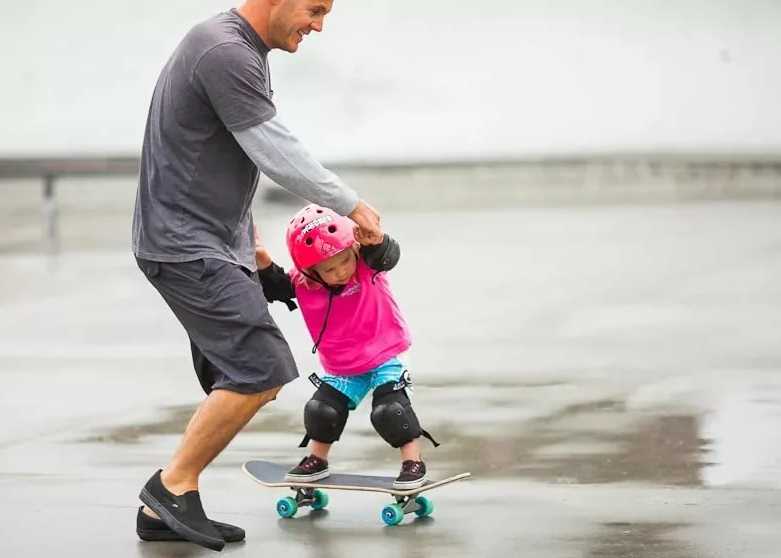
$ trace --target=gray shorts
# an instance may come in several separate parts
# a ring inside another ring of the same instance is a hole
[[[238,265],[211,258],[179,263],[157,262],[137,258],[137,263],[147,278],[158,291],[185,329],[190,339],[194,367],[201,385],[207,394],[216,389],[224,389],[246,394],[259,393],[285,384],[298,377],[298,371],[287,342],[268,311],[268,305],[257,277],[257,273],[252,273]]]

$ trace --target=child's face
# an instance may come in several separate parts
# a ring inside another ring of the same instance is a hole
[[[356,267],[356,256],[353,249],[349,248],[316,265],[312,268],[327,285],[332,286],[336,286],[345,285],[355,273]]]

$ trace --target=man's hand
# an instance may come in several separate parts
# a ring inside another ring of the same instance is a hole
[[[255,259],[258,269],[265,269],[272,265],[272,259],[268,251],[263,244],[259,229],[256,224],[254,226]]]
[[[362,200],[359,200],[357,207],[347,216],[359,226],[355,231],[355,239],[362,245],[373,245],[382,243],[384,235],[380,226],[380,215],[376,210]]]

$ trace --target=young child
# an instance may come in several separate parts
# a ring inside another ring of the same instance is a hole
[[[418,438],[422,435],[438,445],[420,425],[405,389],[410,380],[398,356],[409,348],[411,343],[408,327],[394,299],[384,273],[393,268],[399,260],[400,252],[398,243],[386,234],[380,244],[370,245],[356,242],[355,223],[329,209],[312,204],[305,207],[290,220],[286,233],[287,246],[295,267],[288,273],[273,263],[256,230],[256,258],[261,282],[268,301],[283,301],[292,311],[297,306],[291,299],[296,298],[326,374],[322,379],[311,378],[318,388],[304,408],[305,437],[300,447],[309,446],[310,454],[287,474],[287,479],[305,482],[326,478],[329,474],[327,457],[332,444],[341,437],[350,410],[354,410],[369,391],[373,391],[371,422],[382,438],[394,448],[400,448],[402,462],[401,471],[393,485],[398,488],[417,488],[426,480],[426,468],[421,457]]]

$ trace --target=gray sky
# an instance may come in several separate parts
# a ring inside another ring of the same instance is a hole
[[[322,35],[308,35],[297,55],[276,52],[271,55],[272,76],[280,117],[324,160],[404,160],[473,158],[624,151],[773,152],[781,151],[781,38],[781,3],[774,0],[679,0],[674,3],[638,1],[561,0],[557,2],[494,0],[475,2],[392,0],[337,0]],[[0,0],[0,69],[2,73],[0,155],[137,152],[140,144],[149,98],[160,68],[187,29],[195,22],[234,5],[233,1],[141,0],[108,3]]]

